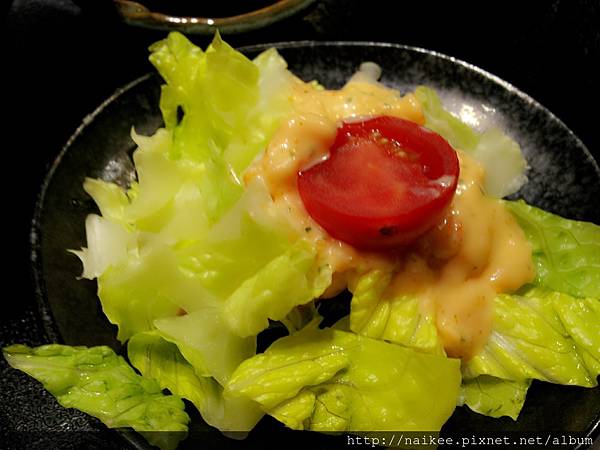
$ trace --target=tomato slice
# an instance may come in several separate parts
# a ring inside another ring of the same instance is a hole
[[[440,222],[455,193],[459,174],[459,162],[455,151],[441,136],[413,122],[390,116],[380,116],[365,121],[345,123],[339,128],[328,159],[300,172],[297,181],[298,189],[306,210],[331,236],[361,249],[374,250],[385,250],[409,244]]]

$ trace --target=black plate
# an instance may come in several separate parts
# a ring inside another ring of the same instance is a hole
[[[558,119],[538,103],[509,84],[477,68],[449,57],[421,49],[374,43],[329,43],[297,42],[277,45],[294,73],[306,80],[316,79],[329,88],[341,87],[362,61],[374,61],[383,67],[383,82],[404,92],[422,83],[436,88],[457,113],[468,119],[498,123],[521,144],[531,168],[529,182],[518,195],[534,205],[570,218],[600,223],[600,209],[595,206],[600,195],[600,170],[583,143]],[[119,351],[115,328],[102,315],[96,295],[96,283],[75,279],[81,270],[79,260],[64,250],[85,245],[84,221],[87,214],[96,210],[94,204],[81,188],[85,177],[97,177],[127,185],[134,175],[129,156],[135,148],[129,134],[133,125],[138,133],[149,134],[162,124],[158,108],[160,78],[156,75],[147,75],[122,88],[87,118],[66,145],[46,178],[33,226],[33,260],[43,324],[50,338],[70,344],[89,345],[107,344]],[[493,419],[475,414],[464,408],[458,408],[443,430],[468,436],[496,432],[584,432],[591,436],[600,421],[600,389],[589,389],[534,383],[528,395],[525,406],[517,423],[507,418]],[[261,448],[264,438],[273,445],[280,435],[269,434],[279,427],[266,419],[247,441],[232,441],[224,438],[216,431],[205,431],[205,427],[197,426],[181,448],[191,448],[201,440],[204,447]],[[316,448],[333,446],[332,437],[303,433],[300,437],[295,434],[294,442]],[[264,47],[246,48],[248,54],[255,54]]]

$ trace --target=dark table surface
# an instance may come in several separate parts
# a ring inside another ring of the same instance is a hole
[[[3,14],[1,70],[3,105],[3,216],[5,269],[0,318],[0,347],[24,338],[27,344],[38,345],[48,341],[46,331],[40,326],[30,274],[29,231],[34,202],[48,166],[84,117],[119,87],[152,70],[147,58],[147,45],[165,36],[165,32],[129,27],[119,20],[110,1],[40,0],[17,0],[0,7]],[[586,144],[596,159],[600,161],[600,139],[598,135],[598,102],[600,98],[600,2],[596,0],[574,0],[463,2],[416,2],[372,0],[320,0],[303,14],[257,31],[224,36],[234,46],[293,40],[340,40],[393,42],[426,48],[453,56],[485,69],[521,89],[552,111]],[[0,362],[0,448],[128,448],[118,435],[104,431],[98,422],[79,412],[56,409],[51,396],[18,372],[9,370],[2,358]],[[210,37],[194,36],[192,41],[203,46],[209,43]],[[88,430],[83,433],[45,433],[49,430],[75,430]],[[26,390],[13,388],[28,382]],[[35,406],[27,403],[29,398],[36,398]]]

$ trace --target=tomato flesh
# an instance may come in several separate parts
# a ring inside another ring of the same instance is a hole
[[[380,116],[365,121],[345,123],[339,128],[328,159],[300,172],[297,179],[298,189],[304,205],[310,216],[335,238],[361,249],[372,250],[385,250],[409,244],[439,223],[452,199],[458,182],[459,164],[456,152],[442,137],[413,122],[390,116]]]

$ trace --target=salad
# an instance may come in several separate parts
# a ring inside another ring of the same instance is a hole
[[[435,91],[423,85],[405,96],[379,82],[380,67],[365,62],[341,90],[333,90],[295,78],[274,48],[250,60],[216,36],[205,52],[176,32],[150,47],[150,60],[164,78],[159,105],[165,124],[150,137],[131,132],[138,149],[132,154],[138,178],[127,189],[99,179],[86,179],[83,187],[100,209],[86,219],[87,247],[72,252],[83,261],[83,278],[97,280],[100,305],[128,350],[122,356],[105,346],[87,348],[52,344],[34,348],[16,344],[2,349],[9,364],[41,381],[61,405],[87,412],[111,427],[132,427],[162,449],[173,449],[185,436],[190,419],[183,398],[197,409],[205,422],[225,433],[250,432],[265,414],[293,429],[333,433],[388,431],[438,431],[457,407],[463,405],[482,415],[517,419],[532,380],[588,387],[597,386],[600,364],[600,226],[562,218],[519,201],[504,200],[527,182],[527,164],[517,143],[496,127],[478,133],[444,109]],[[350,309],[332,321],[325,310],[350,292]],[[257,351],[257,337],[274,326],[287,332]]]

